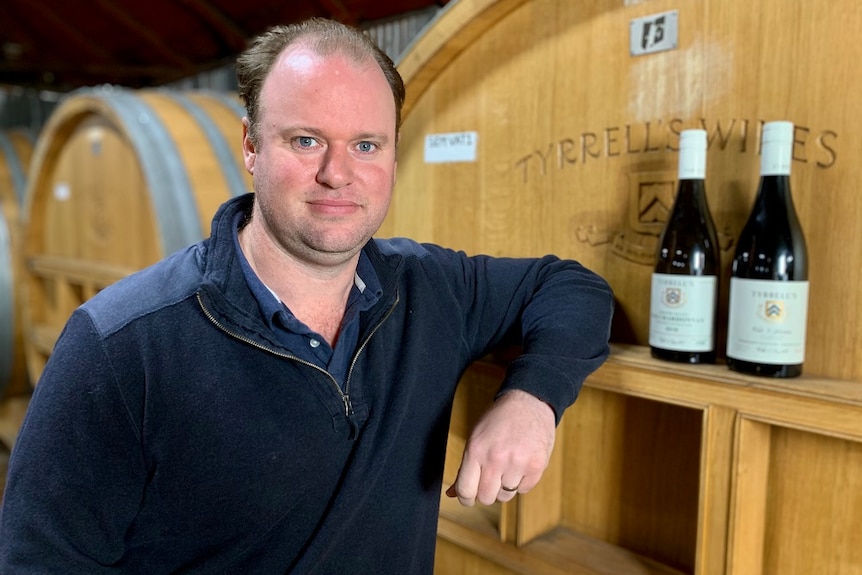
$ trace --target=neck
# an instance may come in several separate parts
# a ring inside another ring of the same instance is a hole
[[[335,343],[351,289],[354,284],[355,273],[359,256],[359,252],[345,262],[327,266],[312,263],[298,259],[274,244],[266,233],[251,223],[239,233],[239,241],[242,251],[255,273],[267,287],[273,291],[298,319],[325,338],[331,345]]]

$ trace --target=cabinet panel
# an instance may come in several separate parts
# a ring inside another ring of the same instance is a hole
[[[846,575],[862,573],[862,442],[756,421],[743,417],[738,427],[737,452],[733,505],[734,527],[731,537],[731,573],[742,575],[808,575],[812,573],[828,573],[832,575]]]
[[[587,387],[582,392],[576,406],[567,413],[564,420],[566,453],[564,463],[563,526],[636,552],[686,572],[694,571],[698,515],[700,460],[703,411],[600,390]]]
[[[848,575],[862,573],[862,443],[850,441],[774,426],[771,431],[764,551],[764,575],[808,575],[814,573],[828,573],[834,575]]]

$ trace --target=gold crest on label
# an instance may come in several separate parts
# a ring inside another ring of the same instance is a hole
[[[783,322],[785,319],[785,305],[783,301],[779,300],[766,300],[761,309],[762,317],[768,321],[773,322]]]

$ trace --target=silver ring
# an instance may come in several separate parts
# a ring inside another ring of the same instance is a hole
[[[501,485],[501,489],[504,491],[509,492],[514,492],[518,491],[519,487],[520,486],[517,486],[513,488],[511,488],[504,486]]]

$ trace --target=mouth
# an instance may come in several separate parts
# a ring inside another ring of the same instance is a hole
[[[351,215],[361,210],[362,206],[353,201],[340,199],[320,199],[311,201],[307,203],[311,211],[319,215],[331,217],[341,217]]]

